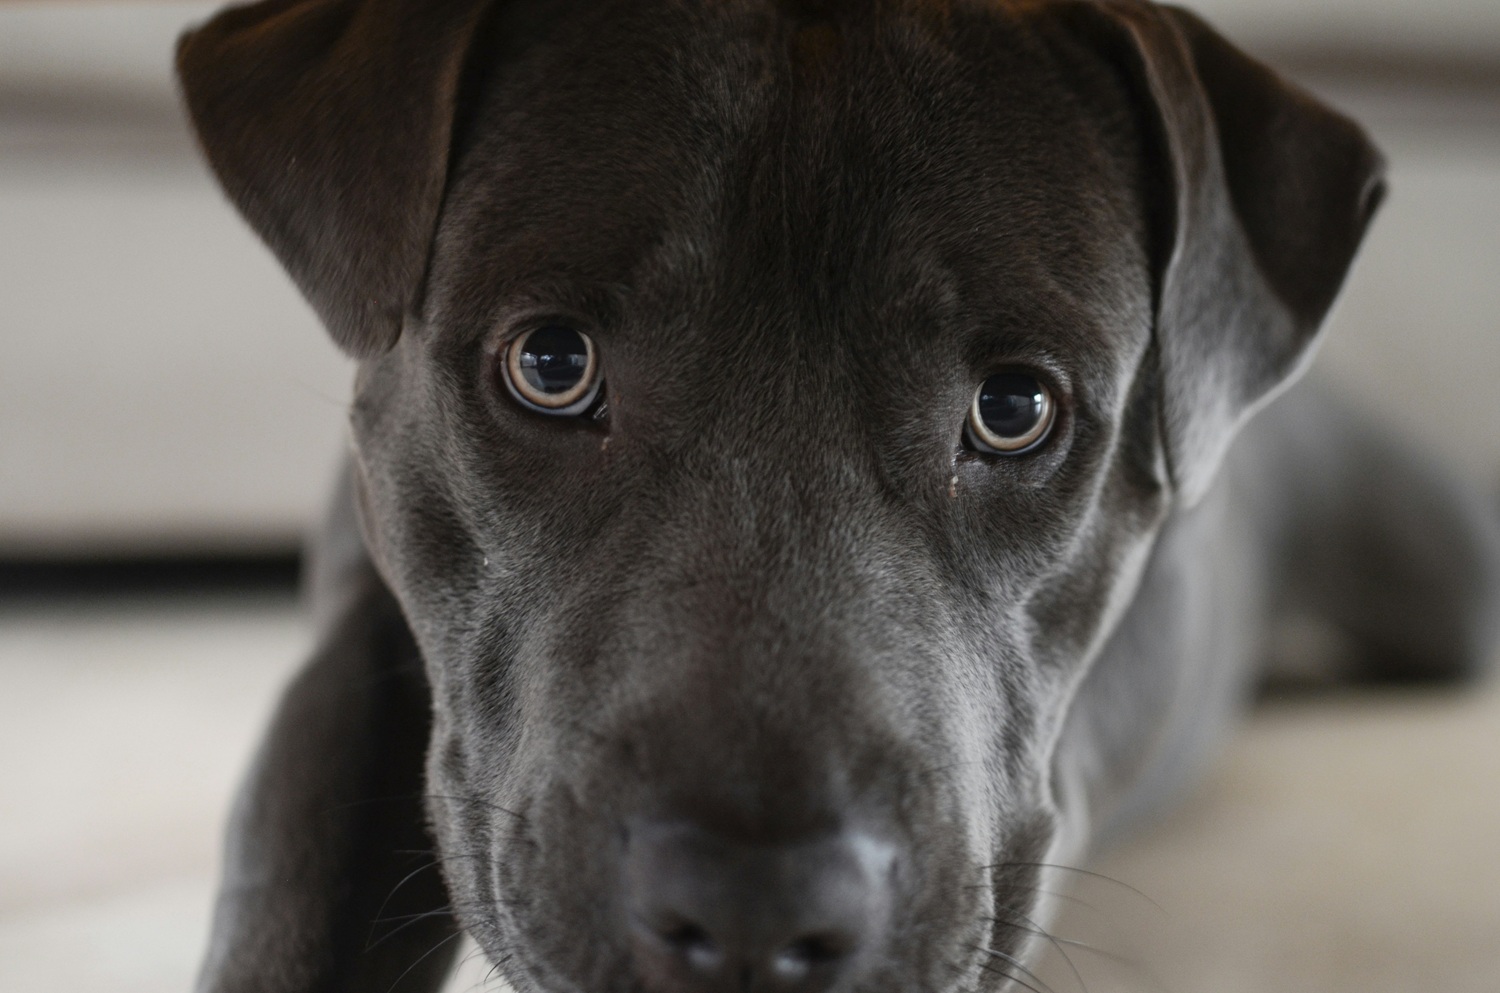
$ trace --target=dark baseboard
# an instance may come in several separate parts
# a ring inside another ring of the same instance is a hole
[[[1461,97],[1492,97],[1500,93],[1500,50],[1490,53],[1458,53],[1375,45],[1361,46],[1305,45],[1283,47],[1257,53],[1275,67],[1295,77],[1327,81],[1349,87],[1419,91]]]
[[[69,597],[110,598],[117,596],[267,594],[294,595],[301,572],[301,558],[295,554],[253,554],[146,556],[64,559],[34,558],[0,558],[0,601],[14,602]]]

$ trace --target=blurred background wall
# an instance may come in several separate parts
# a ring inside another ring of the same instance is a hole
[[[214,8],[201,2],[0,2],[0,557],[289,551],[318,505],[341,445],[350,368],[326,341],[306,305],[213,187],[182,124],[169,71],[175,34]],[[1194,5],[1227,34],[1366,121],[1391,158],[1392,192],[1340,305],[1320,370],[1480,477],[1500,477],[1500,4],[1488,0],[1204,0]]]
[[[205,3],[0,2],[0,337],[0,557],[281,552],[292,547],[327,485],[340,445],[349,371],[272,258],[241,224],[202,167],[178,107],[170,70],[175,35],[216,7]]]

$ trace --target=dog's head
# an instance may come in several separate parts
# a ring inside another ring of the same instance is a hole
[[[1155,533],[1173,505],[1200,497],[1237,425],[1301,366],[1380,193],[1378,157],[1356,127],[1248,60],[1189,14],[1136,2],[990,2],[276,0],[228,12],[186,39],[179,58],[188,102],[208,156],[231,195],[360,366],[353,416],[366,540],[422,646],[435,700],[430,811],[462,921],[522,988],[552,990],[929,989],[1017,976],[1039,902],[1038,871],[1089,815],[1059,790],[1052,763],[1072,693],[1132,592]]]

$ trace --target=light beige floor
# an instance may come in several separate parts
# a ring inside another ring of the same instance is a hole
[[[1335,698],[1263,707],[1189,803],[1141,840],[1091,867],[1119,882],[1081,876],[1072,909],[1056,933],[1102,950],[1064,944],[1091,993],[1165,990],[1174,993],[1495,993],[1500,981],[1500,692],[1456,696]],[[205,931],[218,831],[232,784],[275,694],[308,637],[289,602],[263,599],[115,608],[0,609],[0,989],[8,993],[104,989],[117,993],[168,993],[188,989]],[[1057,957],[1042,971],[1057,993],[1080,989],[1072,970]],[[473,989],[485,972],[477,958],[452,988]]]

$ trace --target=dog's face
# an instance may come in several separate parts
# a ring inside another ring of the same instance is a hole
[[[940,990],[1015,977],[1041,915],[1041,866],[1076,848],[1088,817],[1057,783],[1053,760],[1072,694],[1130,596],[1157,527],[1186,489],[1200,488],[1236,421],[1294,368],[1349,259],[1304,302],[1277,282],[1277,265],[1200,242],[1255,239],[1257,219],[1237,221],[1216,154],[1201,94],[1189,110],[1166,105],[1181,82],[1151,41],[1171,23],[1145,7],[1118,21],[1081,7],[893,4],[862,12],[751,3],[512,5],[434,33],[464,38],[461,55],[445,54],[441,182],[367,193],[410,198],[399,220],[353,232],[337,209],[245,205],[361,364],[353,415],[366,541],[406,613],[428,665],[436,716],[429,766],[430,810],[459,917],[516,983],[545,990],[831,988]],[[1349,252],[1369,212],[1370,161],[1339,179]],[[377,259],[377,275],[353,272],[409,227],[424,231],[419,259]],[[1241,302],[1183,300],[1185,265]],[[405,301],[394,317],[377,306],[394,278]],[[202,103],[195,108],[211,158],[219,144]],[[228,187],[256,185],[218,157]],[[577,383],[578,402],[547,406]],[[571,370],[554,353],[587,352]],[[366,196],[350,183],[333,200]]]
[[[424,308],[393,349],[362,369],[354,417],[370,530],[431,667],[439,714],[429,773],[433,793],[487,802],[432,805],[445,850],[467,854],[446,869],[472,931],[549,987],[599,990],[628,981],[630,895],[621,884],[636,822],[687,822],[747,844],[777,845],[848,831],[871,837],[894,853],[887,961],[867,977],[878,989],[943,988],[973,969],[979,945],[1015,952],[1058,821],[1048,764],[1069,694],[1164,505],[1150,395],[1151,294],[1139,153],[1122,99],[1090,116],[1050,80],[1002,68],[1038,56],[980,22],[945,50],[915,22],[875,23],[823,53],[812,28],[772,48],[738,16],[660,12],[566,27],[479,98],[439,227]],[[529,409],[513,395],[507,358],[529,330],[567,327],[594,343],[602,391],[595,407],[564,417]],[[971,404],[986,378],[1013,369],[1035,379],[1056,409],[1047,437],[1019,455],[982,452],[965,435]],[[676,64],[627,88],[617,82],[653,50]],[[595,36],[618,39],[608,55],[585,57]]]

